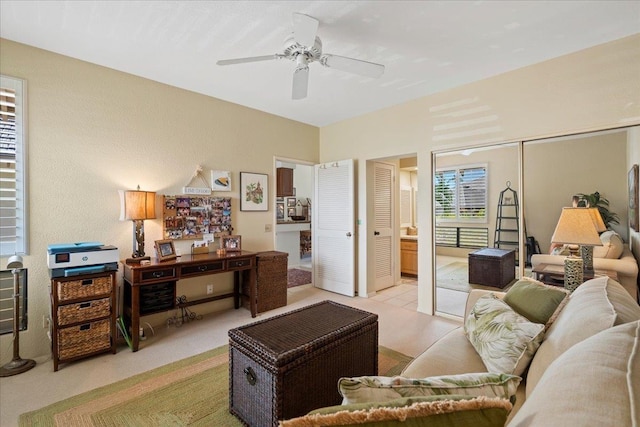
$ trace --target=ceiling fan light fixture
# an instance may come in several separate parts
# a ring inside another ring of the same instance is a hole
[[[284,43],[283,53],[273,55],[221,60],[217,61],[217,65],[228,65],[251,62],[256,62],[277,59],[288,59],[297,63],[293,76],[293,84],[292,99],[301,99],[307,96],[309,64],[313,62],[319,62],[323,66],[368,77],[378,78],[383,74],[385,69],[384,65],[337,55],[323,54],[321,39],[316,35],[320,21],[310,16],[298,13],[293,13],[293,32],[288,35]]]

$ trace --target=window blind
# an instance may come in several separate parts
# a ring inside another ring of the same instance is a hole
[[[0,75],[0,254],[4,256],[27,252],[26,241],[26,191],[25,181],[26,151],[23,128],[24,118],[24,97],[23,84],[21,80]]]
[[[454,168],[436,171],[434,179],[435,215],[438,220],[464,221],[469,220],[477,221],[486,219],[487,187],[487,166],[468,167]]]

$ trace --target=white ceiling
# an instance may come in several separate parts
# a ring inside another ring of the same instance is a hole
[[[265,1],[19,1],[1,0],[0,5],[0,37],[12,40],[313,125],[322,126],[427,95],[640,32],[640,1]],[[385,74],[376,80],[322,67],[318,62],[310,65],[309,91],[307,99],[292,101],[291,96],[292,75],[296,64],[286,60],[270,61],[217,67],[216,60],[281,53],[284,39],[291,32],[292,12],[305,13],[320,20],[318,35],[322,40],[324,52],[385,64]]]

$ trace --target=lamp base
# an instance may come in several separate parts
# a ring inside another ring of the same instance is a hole
[[[128,264],[140,264],[141,261],[146,260],[150,260],[150,256],[145,256],[141,257],[133,258],[128,258],[124,261]]]
[[[570,256],[565,258],[564,265],[564,288],[572,292],[579,286],[583,283],[584,278],[583,274],[583,262],[582,258]]]
[[[36,365],[36,361],[29,359],[22,359],[18,357],[0,368],[0,377],[6,377],[16,375],[28,371]]]

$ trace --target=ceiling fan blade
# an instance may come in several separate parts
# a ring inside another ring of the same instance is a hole
[[[281,55],[274,54],[272,55],[259,56],[253,57],[239,58],[233,59],[219,60],[215,63],[222,66],[225,65],[231,65],[235,64],[255,62],[271,60],[279,59]]]
[[[308,76],[309,71],[308,67],[303,67],[301,68],[296,68],[293,76],[292,99],[296,100],[305,98],[307,96],[308,84]]]
[[[321,57],[320,62],[323,66],[353,73],[374,78],[378,78],[382,76],[386,67],[380,64],[369,62],[341,56],[326,54]]]
[[[316,36],[319,24],[318,20],[310,16],[299,13],[293,13],[293,33],[295,41],[302,46],[310,47],[314,46]]]

